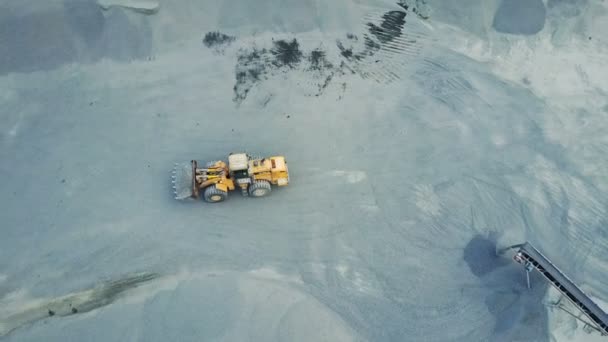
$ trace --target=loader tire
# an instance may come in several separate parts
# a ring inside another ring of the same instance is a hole
[[[268,195],[271,191],[271,185],[268,181],[260,180],[255,180],[249,187],[249,192],[250,196],[255,197],[262,197]]]
[[[215,203],[224,201],[227,197],[227,192],[217,189],[216,185],[212,185],[206,188],[205,188],[204,192],[203,197],[206,202]]]

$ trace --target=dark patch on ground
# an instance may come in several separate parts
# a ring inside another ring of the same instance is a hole
[[[279,40],[273,41],[273,46],[270,50],[254,48],[247,50],[243,49],[238,52],[235,73],[236,82],[233,88],[235,102],[240,103],[246,99],[250,91],[256,84],[279,74],[279,70],[283,72],[298,68],[310,72],[317,89],[315,93],[306,95],[318,96],[328,87],[335,75],[344,74],[343,70],[344,64],[336,68],[328,59],[326,51],[321,48],[317,48],[307,53],[301,50],[299,43],[295,38],[291,40]],[[271,98],[270,96],[263,105],[267,104]]]
[[[252,87],[258,82],[267,78],[268,68],[271,66],[266,62],[269,57],[269,51],[265,49],[258,49],[254,48],[250,51],[240,50],[237,59],[237,64],[235,68],[235,74],[236,82],[233,88],[234,94],[234,101],[238,103],[242,102],[247,96]]]
[[[378,26],[372,23],[368,23],[368,28],[370,33],[381,43],[386,43],[390,42],[401,35],[401,32],[405,23],[406,13],[401,11],[390,11],[383,15],[383,20],[380,26]]]
[[[486,237],[479,235],[477,235],[465,246],[463,258],[469,267],[472,273],[478,277],[481,277],[491,272],[500,267],[507,265],[509,262],[502,257],[498,256],[496,252],[496,240],[492,237]]]
[[[317,90],[310,94],[303,94],[307,96],[320,96],[331,83],[336,75],[345,75],[348,68],[343,62],[337,67],[328,60],[326,51],[321,48],[317,48],[307,53],[300,49],[296,39],[290,41],[282,40],[275,41],[271,50],[253,48],[253,49],[239,51],[235,73],[236,82],[233,88],[235,102],[240,103],[246,99],[253,86],[258,83],[268,79],[273,76],[278,76],[281,69],[281,74],[286,71],[293,70],[299,67],[303,70],[310,73]],[[264,106],[270,101],[270,97],[264,102]]]
[[[497,32],[519,35],[532,35],[537,33],[542,30],[545,24],[546,14],[545,6],[541,0],[503,0],[496,12],[493,21],[493,27]]]
[[[381,46],[380,43],[377,42],[372,39],[368,36],[366,36],[364,41],[365,43],[365,48],[369,51],[376,51],[380,50]]]
[[[203,43],[206,47],[210,48],[215,47],[219,47],[229,45],[236,40],[236,37],[227,35],[217,31],[213,31],[205,34],[203,39]]]
[[[278,67],[288,66],[292,68],[296,66],[300,61],[303,54],[296,39],[295,38],[290,42],[283,40],[274,41],[274,45],[271,51],[275,58],[274,65]]]
[[[341,55],[348,60],[359,59],[363,58],[362,56],[353,52],[354,47],[345,47],[341,41],[337,41],[337,47],[339,48],[340,52]]]
[[[355,34],[349,33],[346,34],[347,39],[355,41],[358,41],[358,37]]]
[[[494,318],[495,322],[493,335],[495,339],[501,341],[524,340],[547,337],[547,318],[546,309],[543,304],[543,298],[547,289],[547,284],[542,276],[535,271],[530,274],[532,287],[528,291],[524,268],[512,261],[508,255],[497,255],[496,248],[496,237],[491,233],[487,236],[477,235],[472,238],[465,248],[463,257],[472,273],[479,278],[480,285],[488,290],[483,302],[487,307],[488,311]]]
[[[310,65],[310,70],[313,70],[320,71],[327,68],[332,68],[333,66],[326,58],[326,52],[319,48],[314,50],[310,53],[310,54],[308,58]]]
[[[117,280],[108,282],[102,285],[95,293],[100,295],[95,296],[99,301],[93,301],[90,306],[83,307],[79,310],[82,312],[92,309],[96,305],[106,305],[117,299],[119,295],[126,291],[134,288],[142,284],[153,280],[161,276],[160,274],[154,273],[143,273],[139,274],[133,275]]]
[[[483,286],[488,288],[489,292],[484,301],[489,313],[495,318],[494,335],[497,340],[511,341],[518,340],[533,340],[547,337],[547,310],[543,303],[543,299],[546,293],[548,286],[543,277],[536,272],[531,272],[531,288],[527,289],[524,270],[518,265],[503,268],[491,277],[485,278],[482,282]]]
[[[250,50],[240,50],[237,56],[237,63],[235,69],[235,74],[236,82],[233,88],[234,94],[233,101],[240,103],[245,100],[252,87],[259,82],[268,79],[270,73],[279,68],[287,67],[292,70],[299,65],[304,55],[296,39],[289,40],[279,40],[273,41],[273,46],[271,50],[254,48]],[[308,58],[311,64],[316,63],[315,67],[319,68],[327,65],[323,55],[319,54],[319,50],[312,59]]]
[[[342,76],[345,74],[344,69],[345,64],[341,62],[340,66],[336,67],[333,64],[327,60],[325,51],[319,48],[318,48],[310,52],[308,58],[309,62],[309,66],[307,70],[312,72],[316,80],[318,80],[316,93],[310,95],[317,97],[320,96],[331,83],[335,76]]]
[[[335,63],[329,63],[325,50],[318,48],[307,53],[301,50],[299,42],[295,38],[290,40],[273,40],[273,45],[270,51],[257,49],[239,51],[235,71],[234,101],[240,103],[245,100],[252,87],[257,83],[266,79],[281,67],[283,72],[294,69],[307,62],[303,70],[310,72],[317,87],[317,91],[311,96],[320,96],[338,75],[352,74],[359,73],[364,74],[358,66],[366,63],[376,65],[382,61],[378,58],[370,59],[380,50],[384,48],[390,53],[397,54],[413,54],[412,45],[417,43],[415,39],[404,39],[404,28],[408,11],[413,11],[425,2],[421,0],[413,0],[414,6],[402,1],[398,4],[405,10],[394,10],[384,13],[377,23],[367,22],[367,32],[361,38],[352,33],[346,33],[346,39],[336,41],[340,56],[335,56],[343,60]],[[392,79],[398,78],[391,69],[384,74],[391,74]],[[217,33],[211,40],[217,39],[222,40],[221,34]]]
[[[347,38],[351,45],[345,46],[345,43],[339,40],[337,42],[337,46],[342,56],[349,61],[361,61],[372,56],[384,46],[390,44],[396,39],[402,36],[403,31],[406,20],[408,5],[401,5],[407,11],[398,11],[396,10],[387,12],[382,16],[382,20],[379,25],[372,23],[367,23],[368,33],[364,34],[363,39],[364,44],[362,49],[356,51],[353,45],[358,39],[352,39],[353,34],[347,34]]]

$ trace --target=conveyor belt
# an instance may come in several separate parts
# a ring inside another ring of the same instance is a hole
[[[555,287],[585,314],[590,320],[596,324],[596,328],[604,335],[608,335],[608,315],[596,304],[577,286],[540,252],[529,243],[527,242],[519,246],[519,252],[514,256],[514,260],[525,265],[528,263],[542,274]]]

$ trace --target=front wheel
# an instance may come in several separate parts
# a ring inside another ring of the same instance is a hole
[[[224,201],[227,197],[227,192],[223,191],[219,189],[214,185],[211,185],[204,190],[204,194],[203,196],[205,201],[212,203],[215,203]]]
[[[255,180],[249,187],[249,192],[250,196],[255,197],[262,197],[268,195],[271,191],[271,184],[267,181],[259,180]]]

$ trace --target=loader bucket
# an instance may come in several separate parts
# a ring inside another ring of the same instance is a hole
[[[175,163],[172,173],[172,185],[175,199],[180,200],[195,197],[194,182],[195,182],[194,175],[193,163],[191,162],[189,163]]]

